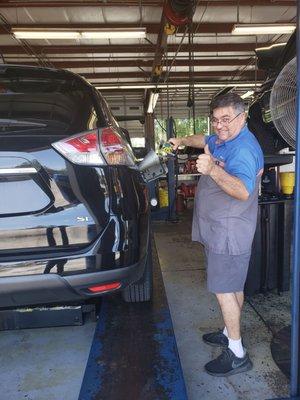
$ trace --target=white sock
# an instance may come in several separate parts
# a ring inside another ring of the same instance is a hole
[[[229,346],[228,346],[232,351],[235,355],[235,356],[239,358],[243,358],[245,354],[245,353],[244,349],[242,345],[242,341],[241,338],[237,340],[234,340],[230,338],[228,338],[229,342]]]
[[[225,326],[223,330],[223,334],[228,338],[228,332],[226,326]]]

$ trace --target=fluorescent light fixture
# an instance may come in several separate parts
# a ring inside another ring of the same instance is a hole
[[[296,28],[296,24],[293,24],[289,23],[287,24],[235,24],[232,31],[232,34],[241,35],[249,35],[254,34],[252,35],[263,34],[291,34]]]
[[[75,31],[13,31],[15,37],[21,39],[79,39],[80,37],[80,33]]]
[[[123,89],[121,90],[132,89],[158,89],[187,88],[190,86],[189,83],[175,84],[158,84],[157,85],[153,84],[130,85],[126,84],[100,86],[96,84],[96,89],[102,90]],[[240,87],[244,87],[249,88],[254,87],[258,87],[261,85],[261,81],[256,83],[250,82],[238,83],[232,82],[230,83],[195,83],[194,86],[196,88],[211,88]]]
[[[150,94],[148,106],[147,111],[147,113],[153,113],[155,107],[159,96],[159,93],[157,92],[151,92]]]
[[[82,38],[89,39],[99,39],[130,38],[145,38],[146,36],[146,29],[144,28],[128,28],[126,29],[119,29],[101,30],[102,29],[96,30],[86,31],[81,33]]]
[[[154,89],[156,88],[155,84],[148,84],[134,85],[130,85],[126,84],[128,85],[114,85],[100,86],[96,86],[96,89],[102,90],[109,89]]]
[[[253,92],[255,91],[251,90],[246,92],[242,95],[241,96],[242,99],[246,99],[253,95],[255,93]]]
[[[131,141],[132,147],[145,147],[145,137],[130,137]]]
[[[287,43],[285,42],[283,43],[278,43],[265,47],[260,47],[255,49],[255,51],[258,51],[269,50],[273,48],[280,47],[284,47]]]
[[[146,35],[146,28],[127,28],[125,29],[108,29],[110,30],[102,29],[95,29],[87,31],[61,30],[53,31],[55,30],[17,30],[13,29],[13,32],[16,38],[23,39],[107,39],[120,38],[124,39],[129,38],[144,38]]]

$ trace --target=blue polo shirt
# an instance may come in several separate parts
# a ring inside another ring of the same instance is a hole
[[[240,179],[244,184],[249,194],[251,194],[255,187],[256,178],[261,169],[264,167],[264,159],[262,150],[255,136],[251,133],[246,124],[244,127],[236,137],[230,140],[217,143],[218,136],[214,134],[206,137],[205,140],[209,147],[210,152],[219,164],[227,173]]]

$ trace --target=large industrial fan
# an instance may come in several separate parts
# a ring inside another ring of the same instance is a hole
[[[297,74],[297,61],[295,57],[284,67],[276,79],[276,80],[271,91],[270,104],[270,110],[273,122],[279,134],[280,134],[290,147],[295,148],[296,140],[296,110]]]
[[[296,57],[287,63],[278,75],[271,91],[270,102],[270,110],[273,122],[278,132],[290,147],[295,148],[296,140],[296,106],[297,84],[297,62]],[[291,370],[290,369],[291,345],[291,326],[286,326],[274,334],[271,344],[271,350],[272,356],[276,364],[287,377],[290,377]]]

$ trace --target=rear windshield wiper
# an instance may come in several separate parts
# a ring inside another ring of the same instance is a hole
[[[25,120],[7,119],[1,119],[0,117],[0,128],[3,127],[17,126],[40,127],[45,127],[48,125],[43,123],[32,122]]]

